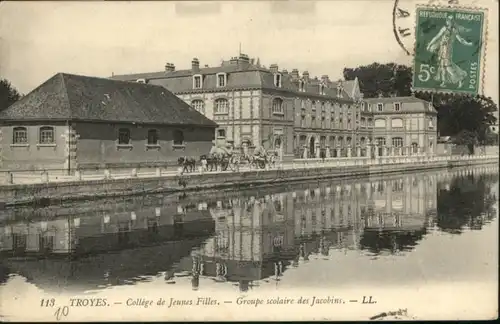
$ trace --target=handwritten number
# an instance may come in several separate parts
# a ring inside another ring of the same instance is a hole
[[[61,307],[63,308],[59,307],[54,314],[54,315],[58,321],[59,320],[63,317],[65,317],[69,315],[69,308],[70,307],[66,306]]]

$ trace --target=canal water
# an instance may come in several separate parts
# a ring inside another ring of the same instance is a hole
[[[376,177],[300,183],[281,186],[250,189],[239,192],[231,191],[168,196],[153,196],[69,203],[61,205],[37,208],[32,206],[0,211],[0,296],[33,289],[45,293],[93,294],[119,289],[122,294],[159,289],[167,292],[173,288],[198,294],[225,291],[243,295],[270,290],[279,293],[300,289],[342,289],[352,287],[406,287],[410,289],[446,284],[454,286],[478,284],[497,287],[498,245],[498,166],[473,169],[464,168],[420,173],[385,175]]]

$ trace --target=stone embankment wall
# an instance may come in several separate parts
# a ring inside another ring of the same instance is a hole
[[[101,197],[113,197],[153,193],[186,192],[228,188],[245,188],[262,185],[273,185],[288,182],[321,179],[354,177],[367,176],[379,174],[429,170],[442,168],[491,164],[498,164],[498,159],[495,157],[477,160],[451,161],[430,161],[411,163],[404,163],[360,165],[323,167],[322,166],[314,167],[290,169],[257,170],[253,171],[197,174],[187,174],[175,176],[164,176],[144,178],[113,179],[105,180],[73,181],[53,183],[6,185],[0,186],[0,207],[22,204],[44,205],[69,200],[94,199]]]

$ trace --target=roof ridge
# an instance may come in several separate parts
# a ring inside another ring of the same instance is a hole
[[[64,100],[66,100],[66,102],[68,109],[69,116],[70,120],[73,116],[73,113],[71,105],[71,101],[69,99],[69,93],[66,85],[65,74],[66,73],[57,73],[56,76],[59,75],[61,78],[62,88]]]

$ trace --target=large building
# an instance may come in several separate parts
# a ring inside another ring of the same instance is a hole
[[[172,63],[167,63],[164,71],[159,72],[112,76],[113,79],[160,85],[166,88],[219,125],[216,131],[216,140],[220,143],[229,142],[245,150],[263,144],[267,148],[276,150],[283,159],[331,156],[355,154],[355,146],[364,142],[369,135],[372,122],[369,112],[361,110],[360,99],[362,98],[357,81],[332,82],[326,74],[319,78],[310,76],[309,72],[305,71],[300,75],[298,69],[293,69],[290,73],[286,70],[280,70],[277,64],[272,64],[268,69],[246,55],[242,54],[223,62],[217,67],[201,67],[197,57],[192,60],[190,69],[176,70]]]
[[[80,169],[111,167],[139,167],[162,166],[176,163],[177,159],[182,156],[198,156],[208,153],[211,147],[216,123],[201,114],[164,88],[159,86],[59,73],[55,75],[17,102],[0,112],[0,168],[12,170],[31,170],[42,169],[63,170],[69,172]]]
[[[164,71],[124,75],[113,75],[112,79],[160,85],[166,88],[219,125],[215,136],[219,144],[230,143],[245,150],[264,143],[266,148],[276,150],[284,159],[355,156],[428,153],[435,152],[437,135],[436,112],[431,104],[413,97],[363,99],[358,79],[347,81],[332,81],[327,75],[312,77],[307,70],[300,74],[296,68],[289,72],[273,64],[266,68],[243,53],[215,67],[201,67],[198,59],[193,57],[190,69],[176,70],[174,63],[167,63]],[[378,124],[374,123],[373,115],[377,116]],[[369,145],[379,143],[379,149]]]
[[[412,96],[410,97],[384,97],[365,99],[364,104],[367,109],[373,113],[374,123],[372,136],[376,150],[375,155],[408,155],[425,153],[431,155],[436,154],[437,142],[437,112],[431,103]]]

